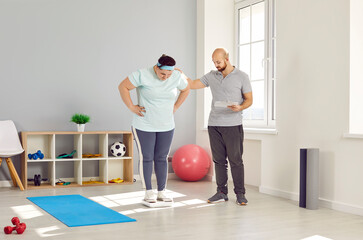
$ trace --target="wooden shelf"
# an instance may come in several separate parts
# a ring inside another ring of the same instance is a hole
[[[24,150],[22,157],[21,179],[25,189],[58,188],[92,186],[133,184],[133,137],[131,131],[105,131],[73,132],[60,131],[50,132],[38,131],[36,132],[21,132],[21,136]],[[27,169],[35,165],[39,168],[47,168],[48,175],[41,176],[41,178],[48,178],[49,183],[42,183],[41,186],[34,186],[34,182],[27,181],[28,178],[33,178]],[[98,162],[98,176],[92,176],[103,184],[83,184],[86,178],[91,178],[88,176],[83,176],[85,167],[94,166],[94,162]],[[117,157],[110,155],[109,150],[110,145],[116,140],[124,143],[126,147],[126,154],[122,157]],[[61,170],[73,162],[73,179],[66,176],[57,176],[57,170]],[[45,157],[44,159],[32,160],[28,159],[28,153],[34,153],[41,150]],[[62,158],[58,159],[55,157],[65,152],[65,143],[69,145],[67,147],[67,152],[76,151],[72,158]],[[60,180],[69,179],[73,182],[69,185],[56,185],[56,181]],[[101,154],[101,157],[89,158],[82,158],[83,153],[87,154],[90,153]],[[108,181],[115,178],[121,178],[125,181],[122,183],[108,183]],[[94,145],[97,145],[95,149],[91,149]]]

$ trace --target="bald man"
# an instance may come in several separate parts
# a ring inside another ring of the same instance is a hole
[[[211,110],[208,123],[208,130],[216,177],[217,189],[217,193],[207,200],[210,203],[228,201],[228,163],[229,161],[234,185],[234,191],[236,195],[236,203],[240,205],[246,205],[248,201],[245,196],[244,177],[244,167],[242,158],[244,134],[242,124],[242,111],[252,105],[253,99],[252,94],[252,90],[248,75],[230,64],[228,51],[222,48],[218,48],[213,52],[212,59],[217,71],[212,71],[198,79],[194,80],[187,78],[191,89],[198,89],[210,87],[213,96]]]

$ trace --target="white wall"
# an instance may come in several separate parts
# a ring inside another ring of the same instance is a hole
[[[343,139],[342,135],[348,131],[349,117],[349,6],[345,1],[313,1],[283,0],[277,2],[277,120],[277,129],[279,133],[277,136],[262,136],[262,173],[261,186],[263,190],[289,193],[291,197],[295,198],[299,190],[299,147],[315,147],[320,148],[320,197],[323,205],[339,206],[347,211],[351,210],[350,206],[356,206],[358,211],[363,215],[363,192],[355,187],[363,184],[363,177],[360,170],[363,167],[361,141]]]
[[[244,164],[245,172],[245,184],[259,187],[261,184],[261,152],[262,144],[260,140],[245,139],[243,146],[244,146],[243,160]],[[230,175],[230,180],[232,179]]]
[[[302,1],[298,0],[278,0],[276,8],[277,13],[277,98],[277,127],[278,135],[246,134],[246,139],[261,140],[261,152],[254,148],[252,153],[251,149],[245,148],[246,155],[261,155],[261,180],[260,191],[297,200],[299,189],[299,149],[304,147],[315,147],[320,149],[320,193],[321,205],[348,212],[363,215],[363,191],[361,187],[363,183],[363,141],[358,139],[348,139],[341,137],[348,132],[349,124],[349,6],[348,1],[334,0],[323,0],[319,1],[311,0]],[[200,130],[200,121],[197,121],[197,144],[204,144],[208,137],[206,131]],[[197,111],[200,112],[203,107],[198,101]]]
[[[79,112],[91,115],[91,121],[86,127],[86,131],[99,130],[130,130],[132,114],[122,102],[117,88],[119,83],[133,71],[142,68],[153,66],[163,53],[169,54],[175,58],[178,66],[191,76],[195,77],[196,41],[196,2],[192,0],[124,0],[120,1],[110,0],[0,0],[0,88],[1,92],[0,111],[0,120],[13,119],[19,131],[72,131],[76,129],[75,124],[69,122],[72,113]],[[184,144],[195,143],[195,94],[193,91],[175,115],[176,127],[171,153]],[[0,180],[11,179],[6,167],[0,167]],[[138,156],[135,149],[134,169],[136,173]],[[20,171],[19,159],[15,159],[16,168]],[[135,100],[135,90],[131,93]]]
[[[349,132],[353,134],[363,134],[363,113],[362,109],[363,95],[363,83],[362,79],[363,69],[363,63],[362,59],[363,53],[363,30],[362,26],[363,18],[362,12],[363,12],[363,0],[350,0],[350,113]]]

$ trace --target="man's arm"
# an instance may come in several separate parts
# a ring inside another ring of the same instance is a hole
[[[247,92],[249,93],[244,93],[243,96],[244,101],[243,102],[241,105],[236,105],[228,106],[228,108],[229,108],[235,112],[241,111],[245,109],[246,109],[252,105],[253,101],[253,99],[252,92]]]
[[[190,87],[190,89],[199,89],[207,87],[199,80],[201,79],[192,80],[186,76],[188,83]]]
[[[178,68],[175,68],[175,70],[177,70],[187,79],[188,83],[190,89],[199,89],[207,87],[199,80],[201,79],[192,80],[182,72],[182,70]]]

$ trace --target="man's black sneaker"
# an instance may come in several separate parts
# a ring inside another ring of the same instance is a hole
[[[222,192],[218,192],[210,198],[208,199],[208,203],[216,203],[221,202],[228,201],[228,196]]]
[[[242,193],[238,193],[240,194],[236,194],[237,200],[236,198],[236,203],[239,205],[247,205],[248,201],[245,197],[246,196]]]

